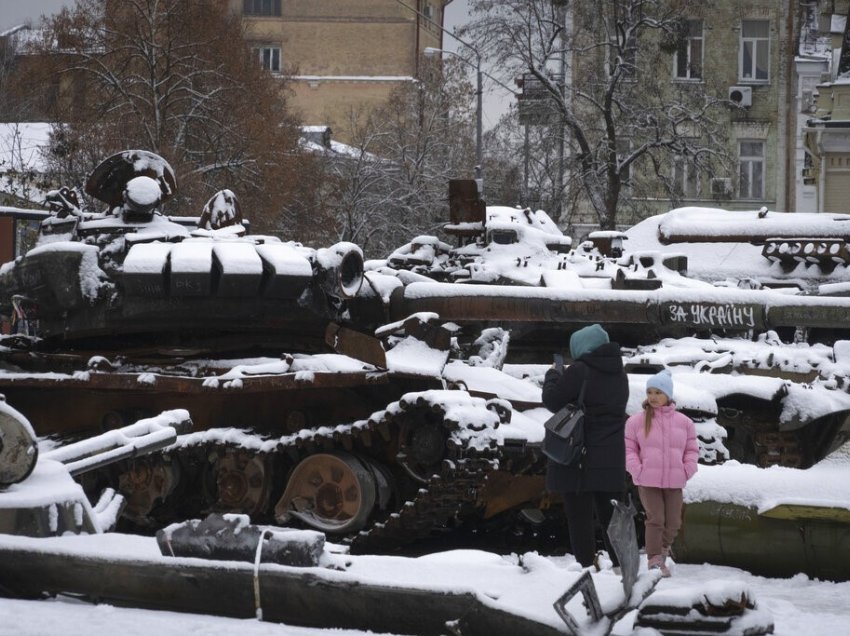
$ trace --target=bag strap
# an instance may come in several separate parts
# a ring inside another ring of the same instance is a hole
[[[584,371],[582,383],[580,391],[577,399],[577,403],[580,408],[584,411],[584,399],[585,389],[587,381],[587,367],[588,366],[584,365]]]

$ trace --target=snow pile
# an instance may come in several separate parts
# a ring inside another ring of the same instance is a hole
[[[171,263],[171,271],[177,273],[209,273],[212,269],[212,264],[213,244],[208,241],[200,239],[187,239],[173,246],[170,259]]]
[[[125,190],[126,198],[135,204],[146,207],[157,205],[161,196],[161,191],[157,182],[149,177],[143,176],[139,176],[128,181]]]
[[[688,482],[684,492],[685,502],[713,501],[753,508],[762,513],[783,504],[830,507],[850,510],[850,492],[847,487],[850,470],[850,448],[845,446],[811,468],[803,470],[777,466],[763,468],[731,460],[720,466],[700,466],[696,475]]]
[[[138,274],[150,275],[151,274],[162,274],[168,261],[169,255],[173,246],[169,243],[154,242],[152,243],[143,243],[132,246],[124,260],[124,273],[133,275]]]
[[[224,275],[230,275],[261,276],[263,272],[263,264],[253,244],[239,241],[221,242],[214,243],[213,253]]]
[[[734,286],[754,279],[765,285],[793,285],[802,289],[817,291],[818,284],[828,280],[835,283],[850,281],[850,269],[840,264],[827,273],[818,264],[802,261],[788,271],[778,262],[769,260],[762,255],[764,241],[775,237],[812,238],[850,237],[850,215],[810,213],[782,213],[770,211],[729,211],[717,208],[685,207],[645,219],[625,231],[630,252],[655,251],[667,255],[684,253],[687,257],[688,276],[696,279]],[[725,235],[748,237],[754,242],[722,242]]]
[[[83,297],[90,302],[94,302],[108,281],[108,277],[98,264],[98,255],[99,251],[97,247],[76,242],[66,241],[58,241],[39,245],[28,252],[27,257],[51,252],[76,253],[80,254],[79,275],[80,291]]]
[[[277,275],[292,276],[308,278],[312,276],[312,267],[308,259],[292,244],[271,242],[255,246],[256,250],[263,260],[270,263]]]
[[[788,237],[825,238],[839,236],[850,236],[850,215],[821,213],[786,213],[763,210],[755,211],[729,211],[716,208],[685,207],[675,209],[663,215],[658,221],[658,234],[662,241],[689,241],[708,237],[716,239],[731,235],[760,239],[779,236]]]
[[[435,377],[440,376],[449,356],[449,351],[443,351],[431,347],[426,343],[416,338],[409,337],[399,340],[386,354],[387,368],[392,372]]]

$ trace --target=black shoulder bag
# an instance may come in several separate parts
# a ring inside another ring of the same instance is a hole
[[[554,462],[568,466],[577,464],[584,453],[584,397],[587,375],[586,371],[576,403],[569,403],[551,416],[545,423],[545,435],[542,448],[545,455]]]

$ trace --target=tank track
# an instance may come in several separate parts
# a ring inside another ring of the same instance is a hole
[[[444,527],[457,517],[472,513],[478,502],[477,496],[486,481],[487,474],[493,470],[494,460],[474,459],[470,458],[454,463],[429,480],[427,486],[420,489],[413,500],[406,501],[400,511],[391,514],[386,521],[375,522],[372,527],[357,534],[348,541],[352,553],[373,553],[394,551],[417,540],[432,536],[435,530]]]
[[[275,503],[271,498],[272,483],[277,473],[271,468],[278,462],[288,474],[299,462],[316,453],[345,452],[374,464],[381,463],[405,483],[395,485],[395,505],[373,512],[364,528],[335,539],[349,545],[352,552],[391,552],[450,527],[455,519],[473,514],[480,505],[479,495],[489,473],[499,468],[500,440],[496,428],[511,416],[507,403],[497,399],[485,400],[457,390],[432,390],[408,394],[366,419],[347,424],[320,427],[277,438],[235,429],[214,429],[181,435],[175,444],[153,457],[136,461],[170,465],[207,458],[239,457],[228,462],[252,467],[253,475],[246,468],[244,481],[250,483],[264,466],[263,488],[257,489],[248,508],[217,504],[205,507],[205,512],[230,512],[266,516]],[[172,515],[155,514],[158,525],[180,520],[181,511],[169,504]],[[133,481],[124,477],[125,494],[131,500],[134,494],[126,492],[126,486]],[[146,466],[141,473],[156,475],[156,469]],[[161,497],[167,504],[169,493],[163,492]],[[149,494],[147,500],[153,503],[158,497]],[[172,484],[175,495],[181,491]]]

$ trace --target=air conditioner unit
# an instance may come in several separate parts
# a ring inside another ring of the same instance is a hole
[[[728,99],[739,106],[744,107],[752,107],[752,87],[748,86],[730,86],[728,90]]]

